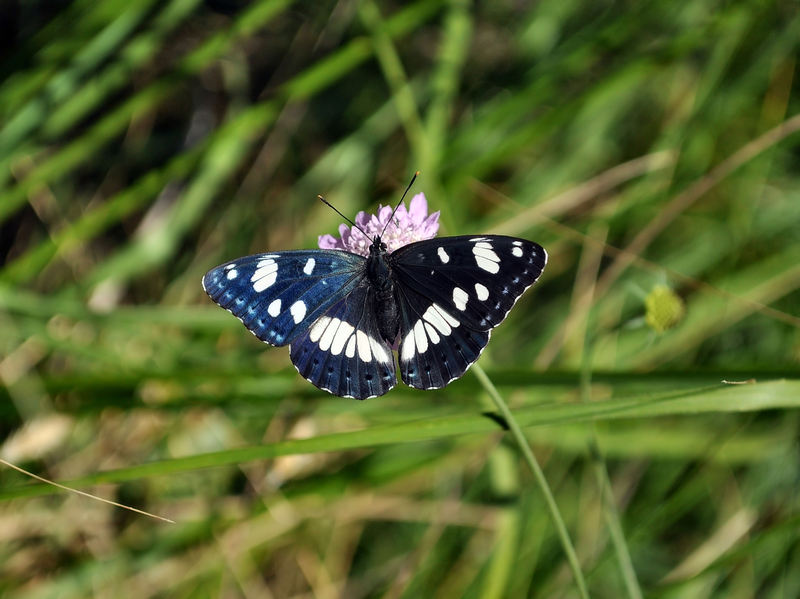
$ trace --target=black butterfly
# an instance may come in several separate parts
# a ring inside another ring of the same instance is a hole
[[[491,330],[502,322],[522,293],[536,281],[546,265],[547,254],[540,244],[506,236],[454,236],[410,243],[389,254],[380,236],[375,235],[367,257],[341,250],[304,250],[275,252],[243,257],[210,270],[203,278],[203,288],[215,302],[232,313],[258,338],[274,346],[290,345],[290,357],[300,374],[316,386],[335,395],[363,399],[383,395],[396,384],[393,344],[399,339],[399,363],[402,381],[418,389],[438,389],[460,377],[478,358],[489,341]]]

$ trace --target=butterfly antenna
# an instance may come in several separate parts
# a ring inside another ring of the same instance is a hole
[[[382,237],[390,222],[392,222],[395,213],[406,196],[408,192],[413,185],[417,177],[420,173],[420,171],[416,171],[413,176],[410,182],[404,192],[401,198],[393,210],[389,219],[385,225],[381,233]]]
[[[363,229],[350,219],[342,213],[330,203],[321,195],[317,195],[318,199],[335,211],[338,215],[342,217],[356,229],[360,231],[371,243],[373,241],[369,236]]]

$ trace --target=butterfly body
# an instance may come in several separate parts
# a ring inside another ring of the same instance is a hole
[[[275,346],[290,345],[290,358],[301,375],[318,387],[340,396],[362,399],[382,395],[396,384],[394,350],[397,346],[401,378],[407,385],[422,389],[441,388],[464,374],[485,348],[493,328],[502,322],[522,293],[535,282],[546,264],[547,254],[537,243],[505,236],[463,236],[438,238],[412,243],[389,252],[379,236],[374,237],[367,257],[341,250],[299,250],[259,254],[238,259],[208,271],[203,280],[204,289],[216,303],[233,313],[256,337]]]
[[[376,236],[370,248],[370,252],[365,265],[366,279],[373,288],[373,305],[376,312],[378,328],[382,338],[391,345],[398,334],[400,323],[395,294],[395,290],[388,258],[387,246],[381,241],[380,236]]]

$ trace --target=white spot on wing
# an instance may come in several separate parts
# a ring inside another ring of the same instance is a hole
[[[439,247],[437,251],[437,253],[442,263],[448,263],[450,258],[446,251],[445,251],[443,247]]]
[[[281,299],[274,299],[269,305],[267,310],[269,315],[273,317],[277,317],[280,313],[281,305]]]
[[[415,351],[415,338],[414,329],[412,328],[406,336],[401,345],[401,352],[400,359],[406,362],[410,361],[414,357]]]
[[[235,265],[234,263],[230,263],[230,264],[225,265],[224,270],[227,271],[228,271],[236,266]]]
[[[275,265],[276,261],[274,257],[265,257],[260,260],[257,264],[257,268],[263,268],[271,265]],[[277,269],[277,266],[275,266],[275,269]]]
[[[512,254],[516,257],[522,257],[523,255],[523,250],[519,247],[513,247],[512,250]]]
[[[423,319],[435,327],[442,335],[449,336],[452,330],[446,321],[432,305],[426,311],[423,315]]]
[[[498,262],[501,260],[497,255],[492,249],[488,248],[479,247],[476,245],[473,249],[473,253],[477,256],[481,256],[493,261]]]
[[[475,283],[475,289],[477,297],[480,301],[484,301],[488,299],[489,295],[488,289],[483,285],[479,283]]]
[[[360,330],[356,332],[356,343],[359,357],[362,361],[367,362],[371,361],[370,341],[368,337],[364,332]]]
[[[487,271],[493,274],[499,272],[499,263],[488,259],[484,256],[476,255],[476,262],[478,266],[482,269]]]
[[[292,304],[290,308],[290,312],[296,325],[302,321],[306,314],[306,305],[303,301],[299,300]]]
[[[321,337],[319,342],[319,346],[322,351],[327,351],[330,347],[334,337],[338,329],[341,322],[339,319],[333,318],[325,330]]]
[[[254,291],[259,292],[263,291],[273,285],[277,279],[277,273],[278,267],[274,259],[263,259],[258,262],[256,271],[254,273],[251,278],[251,282],[253,282],[253,287]]]
[[[414,327],[414,337],[416,345],[416,348],[419,353],[423,353],[427,351],[428,347],[428,340],[427,335],[424,329],[424,325],[422,320],[418,320]]]
[[[352,333],[354,328],[349,322],[341,321],[331,344],[330,350],[333,355],[340,355],[348,340],[352,338]]]
[[[514,240],[516,241],[513,241],[512,245],[519,247],[523,245],[522,241],[518,240]]]
[[[253,286],[254,291],[261,292],[273,285],[277,279],[277,272],[273,272],[261,278],[256,281]]]
[[[424,327],[428,337],[433,344],[438,344],[440,340],[440,337],[433,326],[425,321]]]
[[[228,270],[227,275],[228,280],[232,280],[235,279],[238,275],[238,271],[235,269],[230,269],[232,270]]]
[[[309,332],[309,339],[315,343],[319,340],[331,319],[326,316],[322,316],[313,324]]]
[[[457,320],[437,304],[433,304],[432,306],[436,311],[440,313],[442,317],[443,317],[452,328],[455,328],[459,326],[459,321]]]
[[[348,358],[352,358],[355,356],[356,346],[356,335],[352,335],[349,339],[345,350],[345,354]]]
[[[456,286],[453,290],[453,301],[457,309],[463,312],[466,308],[469,297],[467,293],[462,289]]]
[[[374,357],[377,361],[384,363],[388,363],[391,359],[391,355],[387,352],[380,342],[373,338],[369,337],[370,346]]]
[[[315,265],[315,260],[313,257],[308,259],[303,269],[303,272],[307,275],[311,275],[314,269]]]
[[[499,258],[492,248],[491,244],[485,241],[480,241],[475,244],[472,250],[476,260],[477,266],[491,273],[496,274],[499,270]]]

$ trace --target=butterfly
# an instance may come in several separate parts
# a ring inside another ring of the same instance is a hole
[[[342,250],[292,250],[258,254],[233,260],[209,271],[203,278],[203,288],[213,301],[236,316],[256,337],[274,346],[290,345],[290,358],[300,374],[317,387],[338,396],[362,399],[383,395],[396,385],[394,345],[399,339],[398,361],[403,383],[418,389],[438,389],[461,377],[480,355],[490,339],[491,330],[502,322],[521,295],[537,280],[546,265],[547,253],[538,243],[500,235],[442,237],[409,243],[390,253],[378,234],[374,236],[367,257]]]

